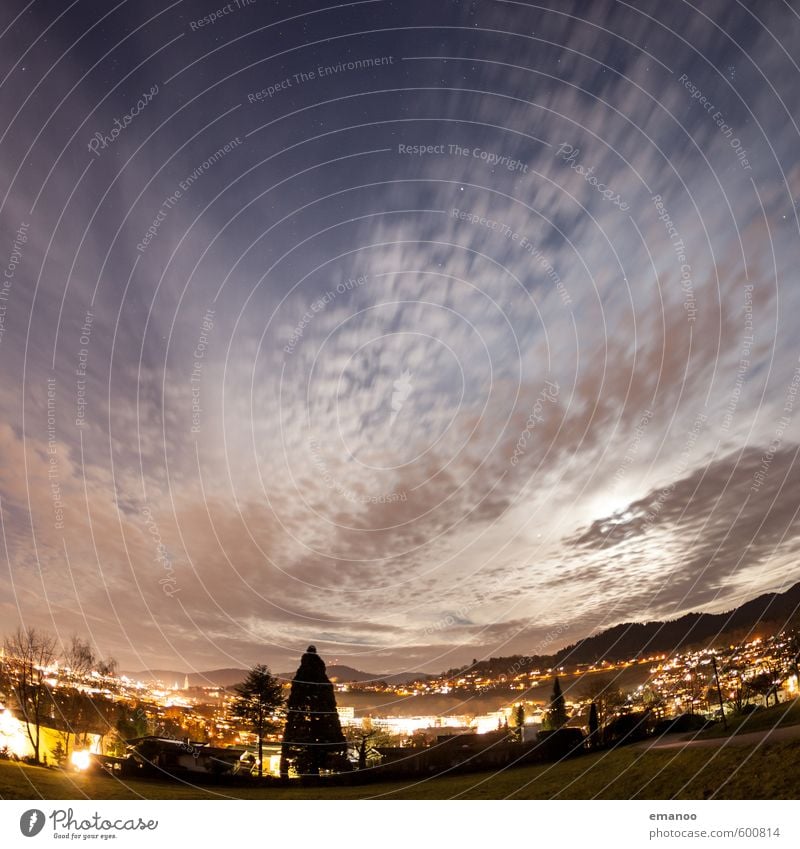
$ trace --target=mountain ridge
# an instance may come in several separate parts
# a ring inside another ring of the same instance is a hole
[[[690,612],[672,620],[621,623],[604,630],[596,635],[582,639],[556,653],[555,657],[577,663],[627,659],[649,653],[672,653],[682,649],[720,639],[723,635],[770,625],[783,627],[797,620],[800,609],[800,581],[782,592],[764,593],[727,611],[718,614]],[[614,656],[607,656],[611,651]]]
[[[778,628],[800,624],[800,581],[782,592],[767,592],[722,613],[707,613],[689,612],[675,619],[620,623],[565,647],[551,655],[514,655],[487,659],[470,668],[489,670],[514,667],[520,671],[538,666],[555,667],[565,663],[576,664],[626,660],[649,654],[671,654],[687,648],[712,644],[726,636],[742,638],[755,629]],[[182,685],[187,678],[190,687],[205,686],[233,687],[244,679],[248,670],[236,668],[223,668],[199,672],[180,672],[173,670],[146,670],[135,673],[123,673],[132,679]],[[327,666],[328,676],[339,683],[360,683],[376,681],[398,684],[420,681],[436,676],[424,673],[375,674],[338,664]],[[292,680],[294,672],[277,674],[278,679]]]
[[[693,648],[706,647],[724,641],[740,642],[748,637],[765,636],[757,631],[772,632],[788,627],[800,627],[800,581],[784,591],[764,593],[729,610],[719,613],[690,612],[672,620],[657,620],[619,623],[569,645],[550,655],[515,655],[490,658],[472,666],[449,670],[448,674],[461,672],[466,668],[487,673],[506,673],[512,668],[521,673],[538,668],[554,668],[568,664],[572,665],[622,661],[654,654],[672,654]]]
[[[148,669],[135,672],[121,672],[129,678],[149,683],[161,683],[168,687],[177,684],[181,689],[188,680],[189,687],[233,687],[242,682],[248,673],[247,669],[234,667],[192,672],[183,672],[165,669]],[[341,683],[361,683],[371,681],[384,681],[398,684],[425,679],[429,677],[426,673],[414,672],[381,675],[367,672],[343,665],[332,664],[327,666],[327,673],[332,680]],[[276,677],[281,680],[291,681],[296,672],[276,673]]]

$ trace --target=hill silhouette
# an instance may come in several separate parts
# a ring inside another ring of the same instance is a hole
[[[460,667],[447,671],[451,674],[468,668],[488,674],[506,674],[511,666],[520,672],[539,667],[620,661],[656,654],[669,654],[692,648],[738,641],[800,625],[800,581],[782,593],[766,593],[723,613],[688,613],[674,620],[621,623],[565,647],[551,655],[516,655],[490,658],[468,667]],[[327,667],[330,680],[341,683],[379,681],[400,685],[433,677],[422,673],[379,674],[367,672],[343,665],[332,665]],[[201,672],[188,672],[188,684],[193,687],[232,687],[241,682],[247,674],[247,669],[228,668]],[[173,670],[146,670],[126,675],[137,680],[183,685],[186,673]],[[289,681],[295,673],[281,673],[277,677]]]
[[[728,611],[717,614],[705,613],[688,613],[674,620],[621,623],[565,647],[551,655],[516,655],[490,658],[472,665],[448,670],[448,674],[460,673],[467,669],[487,675],[507,675],[512,668],[517,672],[571,665],[622,661],[657,654],[670,654],[691,649],[738,642],[800,626],[800,582],[783,592],[763,594]]]
[[[180,689],[188,679],[189,687],[222,687],[231,688],[242,682],[249,670],[241,668],[223,668],[214,670],[190,672],[164,669],[155,669],[121,673],[132,679],[148,683],[159,683],[169,687],[177,684]],[[384,675],[362,671],[345,665],[330,665],[328,669],[330,680],[341,683],[380,681],[397,684],[426,679],[427,675],[419,672],[410,672]],[[293,673],[280,673],[275,676],[289,682],[294,677]]]
[[[657,653],[672,653],[685,648],[710,645],[716,641],[725,641],[731,638],[742,639],[757,630],[779,630],[800,621],[800,582],[781,593],[765,593],[729,611],[717,614],[703,613],[688,613],[674,620],[619,624],[562,649],[555,656],[556,660],[574,663],[592,663],[604,660],[622,660]]]

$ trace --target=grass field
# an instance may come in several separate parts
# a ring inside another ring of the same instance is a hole
[[[367,798],[430,799],[464,798],[475,799],[514,798],[518,799],[589,798],[618,799],[690,799],[719,798],[748,799],[797,799],[800,795],[800,774],[792,766],[800,756],[800,740],[751,747],[654,751],[629,747],[586,756],[558,764],[510,769],[503,772],[451,776],[416,782],[328,788],[194,786],[177,782],[134,780],[121,781],[110,777],[73,773],[0,761],[0,798],[49,799],[180,799],[215,798],[272,799]]]
[[[800,699],[794,699],[793,701],[787,702],[740,717],[728,717],[728,729],[726,730],[719,724],[710,730],[698,735],[698,739],[715,738],[738,734],[769,730],[773,728],[796,725],[800,724]]]

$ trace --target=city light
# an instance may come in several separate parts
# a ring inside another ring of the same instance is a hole
[[[7,748],[9,752],[20,758],[29,754],[30,747],[28,739],[25,733],[23,723],[15,717],[13,715],[10,710],[6,709],[0,713],[0,749]]]
[[[82,771],[89,768],[91,761],[89,750],[78,750],[72,752],[70,760],[74,768]]]

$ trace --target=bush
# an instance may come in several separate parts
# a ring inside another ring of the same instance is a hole
[[[648,737],[652,725],[650,713],[637,712],[622,715],[611,720],[604,729],[604,738],[609,745],[616,745],[632,743],[644,740]]]
[[[542,730],[538,732],[535,750],[539,758],[546,761],[554,761],[573,756],[583,753],[584,745],[584,735],[580,729],[567,727],[551,730]]]
[[[51,751],[51,754],[57,765],[61,766],[65,763],[66,759],[66,752],[60,740],[56,745]]]
[[[765,709],[759,705],[747,703],[749,704],[742,705],[740,709],[736,710],[733,715],[738,716],[744,716],[759,712]]]
[[[683,714],[674,718],[662,720],[655,726],[653,730],[654,734],[659,736],[663,734],[672,733],[684,733],[701,730],[714,724],[703,717],[696,714]]]

